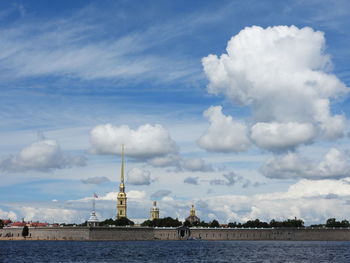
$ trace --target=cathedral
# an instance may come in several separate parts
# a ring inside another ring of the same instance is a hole
[[[117,196],[117,213],[116,217],[117,219],[126,218],[127,216],[127,197],[125,192],[124,173],[124,145],[122,145],[122,151],[121,155],[122,159],[121,166],[121,177],[120,181],[119,192]]]
[[[117,195],[117,210],[116,219],[127,218],[127,196],[125,191],[124,172],[124,145],[122,145],[121,152],[121,175],[120,180],[119,191]],[[196,224],[200,222],[200,219],[196,216],[196,212],[193,204],[192,207],[190,211],[190,216],[186,217],[186,221],[188,221],[192,224]],[[153,206],[150,210],[150,220],[159,219],[159,209],[157,205],[156,201],[153,201]],[[93,213],[94,211],[96,209],[93,209]]]
[[[200,223],[200,218],[196,216],[196,213],[194,205],[192,205],[192,208],[190,210],[190,216],[187,217],[186,220],[187,221],[191,223],[192,224],[196,224]]]

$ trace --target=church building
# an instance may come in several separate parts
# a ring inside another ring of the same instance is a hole
[[[121,177],[120,181],[119,192],[117,196],[117,214],[116,218],[118,219],[127,217],[127,197],[125,192],[124,175],[124,145],[122,145],[122,152],[121,157],[122,155],[121,170]]]
[[[196,216],[196,213],[194,205],[193,204],[190,210],[190,216],[187,217],[186,220],[187,221],[191,223],[192,225],[195,224],[199,224],[200,222],[200,218]]]

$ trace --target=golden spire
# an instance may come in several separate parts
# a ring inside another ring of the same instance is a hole
[[[195,216],[195,211],[194,204],[192,204],[192,208],[190,210],[190,216]]]
[[[121,152],[122,157],[121,172],[120,190],[120,192],[124,192],[125,191],[124,178],[124,144],[122,144],[122,154]]]

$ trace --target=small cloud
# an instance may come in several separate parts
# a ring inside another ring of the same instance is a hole
[[[150,171],[143,169],[138,168],[134,168],[130,170],[129,171],[127,175],[127,183],[133,185],[150,185],[151,182]]]
[[[152,199],[160,199],[169,195],[172,193],[171,191],[164,189],[160,190],[159,190],[153,193],[151,196]]]
[[[177,154],[168,154],[164,156],[155,157],[151,159],[148,160],[148,163],[153,166],[158,167],[175,167],[180,169],[181,163],[181,157]]]
[[[252,182],[248,179],[245,179],[244,177],[237,175],[233,172],[229,172],[231,173],[225,174],[223,175],[224,179],[214,179],[209,181],[210,185],[217,185],[232,186],[238,184],[242,186],[244,188],[253,187],[257,187],[261,185],[263,185],[263,183],[257,182]]]
[[[76,166],[86,166],[86,158],[82,156],[73,156],[69,154],[62,151],[57,141],[42,138],[44,139],[33,143],[30,146],[26,147],[20,152],[16,155],[10,155],[0,160],[0,170],[7,172],[24,172],[28,171],[33,170],[41,172],[49,172],[55,169],[59,169],[68,168]]]
[[[191,158],[189,159],[185,159],[183,163],[183,168],[190,171],[194,172],[198,171],[203,172],[207,172],[212,171],[214,170],[212,166],[206,163],[203,159],[199,158]]]
[[[121,145],[125,144],[125,155],[133,158],[142,159],[149,159],[175,153],[178,151],[178,147],[171,137],[167,130],[158,124],[155,125],[147,124],[140,126],[136,129],[131,129],[128,125],[114,126],[112,124],[98,125],[90,131],[90,141],[92,148],[90,149],[91,153],[98,154],[120,154],[121,149]]]
[[[184,183],[189,184],[197,185],[199,184],[198,179],[200,178],[196,177],[188,177],[184,179]]]
[[[132,190],[128,192],[127,193],[128,198],[137,199],[145,199],[146,197],[146,192],[144,191]]]
[[[110,180],[106,177],[102,176],[104,177],[92,177],[85,179],[81,179],[81,183],[82,182],[85,184],[101,184],[106,182],[110,182]]]
[[[234,172],[229,172],[231,173],[225,174],[222,176],[226,179],[214,179],[210,181],[210,184],[213,185],[222,185],[231,186],[242,180],[242,178],[241,176],[237,176]]]

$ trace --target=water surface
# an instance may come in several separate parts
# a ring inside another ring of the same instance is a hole
[[[247,263],[254,262],[339,262],[350,263],[350,242],[316,242],[284,241],[165,241],[110,241],[106,242],[94,241],[0,241],[0,263],[33,262],[165,262],[169,263],[174,262],[243,262]]]

